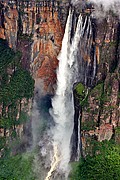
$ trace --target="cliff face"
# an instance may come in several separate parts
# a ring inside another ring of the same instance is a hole
[[[58,61],[57,57],[61,47],[65,24],[68,6],[69,5],[67,1],[63,2],[55,1],[41,1],[37,3],[34,1],[26,2],[28,1],[22,1],[17,2],[17,4],[13,1],[8,3],[7,1],[0,4],[1,8],[0,15],[1,13],[0,26],[0,37],[7,40],[9,42],[9,46],[15,50],[20,50],[22,53],[22,62],[23,68],[31,69],[34,79],[40,79],[43,85],[44,92],[53,94],[54,90],[54,85],[56,81],[56,69],[58,65]]]
[[[63,28],[62,28],[60,20],[58,18],[58,13],[56,10],[53,15],[52,12],[52,8],[46,7],[44,7],[40,9],[40,13],[37,18],[41,18],[41,22],[37,25],[36,26],[35,32],[33,38],[32,51],[32,55],[31,59],[32,63],[31,62],[32,73],[33,73],[35,78],[39,78],[44,81],[43,82],[44,86],[44,90],[49,93],[51,92],[52,93],[56,78],[56,69],[58,65],[58,62],[57,57],[60,50],[63,36]]]
[[[105,18],[99,21],[99,20],[91,18],[92,22],[93,37],[92,38],[92,48],[90,56],[84,52],[85,48],[81,49],[78,53],[78,60],[82,54],[82,60],[79,64],[80,77],[79,81],[85,86],[85,92],[88,92],[87,98],[82,103],[81,93],[75,91],[75,124],[74,128],[76,144],[74,148],[77,148],[78,134],[78,117],[80,114],[81,124],[81,135],[83,155],[85,155],[92,152],[92,148],[96,140],[100,141],[109,140],[113,137],[119,142],[119,136],[117,127],[120,126],[120,73],[120,54],[119,56],[120,46],[119,44],[120,40],[120,26],[118,17],[114,15],[110,12]],[[56,69],[58,65],[58,61],[57,56],[60,51],[63,37],[65,24],[69,5],[68,1],[41,1],[36,4],[34,0],[29,2],[21,1],[8,3],[6,0],[4,3],[0,3],[0,38],[7,39],[9,46],[15,50],[20,50],[22,53],[22,66],[26,69],[31,69],[31,72],[36,80],[40,79],[43,84],[45,93],[53,94],[56,80]],[[83,16],[91,13],[92,9],[88,8],[83,12]],[[77,9],[74,18],[77,19],[79,6]],[[96,71],[93,78],[92,71]],[[74,33],[75,24],[73,25],[73,33]],[[93,61],[95,57],[96,61]],[[86,83],[84,82],[86,77]]]
[[[89,88],[88,93],[86,100],[82,104],[79,100],[80,109],[81,125],[81,131],[82,151],[83,155],[92,154],[93,152],[94,145],[96,141],[110,140],[112,138],[118,137],[118,128],[120,125],[120,99],[119,95],[120,89],[120,73],[119,75],[120,67],[120,58],[119,54],[120,42],[120,29],[119,20],[117,16],[113,16],[110,12],[108,16],[101,21],[94,20],[95,40],[94,42],[95,44],[97,60],[97,70],[94,83],[92,88]],[[80,98],[80,94],[75,97]],[[118,143],[120,141],[117,139]]]
[[[0,38],[5,39],[9,42],[9,46],[15,50],[16,50],[17,40],[18,23],[18,12],[15,5],[14,7],[13,5],[13,8],[11,8],[7,5],[9,4],[4,3],[4,6],[2,3],[0,6],[2,7],[0,13]]]

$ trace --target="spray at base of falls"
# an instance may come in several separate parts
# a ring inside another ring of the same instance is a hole
[[[76,30],[71,45],[70,42],[72,25],[72,21],[73,11],[70,9],[67,21],[66,26],[65,32],[62,44],[62,48],[59,57],[58,56],[59,62],[59,67],[57,73],[57,88],[56,93],[53,99],[52,100],[52,107],[53,107],[50,111],[55,123],[55,126],[51,129],[52,133],[53,155],[53,159],[51,163],[51,167],[45,179],[46,180],[54,179],[53,178],[54,171],[55,172],[66,175],[64,179],[67,179],[70,171],[70,167],[69,165],[71,154],[71,145],[70,145],[72,133],[73,133],[74,119],[74,111],[73,90],[73,86],[74,84],[77,80],[79,72],[78,71],[77,52],[79,43],[83,44],[82,43],[81,41],[83,38],[83,36],[88,37],[91,31],[90,26],[89,20],[85,19],[84,23],[83,24],[82,16],[80,14],[77,24]],[[87,33],[86,35],[85,30],[87,25],[87,21],[89,27],[87,27]]]

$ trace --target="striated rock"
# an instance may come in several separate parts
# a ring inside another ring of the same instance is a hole
[[[100,141],[109,140],[114,136],[115,130],[116,128],[120,126],[119,124],[120,118],[119,98],[119,82],[118,77],[116,73],[112,73],[114,74],[107,74],[107,76],[104,82],[99,84],[92,89],[90,93],[89,93],[87,106],[83,108],[82,116],[81,129],[82,140],[84,155],[89,151],[92,153],[92,149],[90,149],[93,140],[92,139]]]
[[[119,93],[120,79],[118,74],[119,68],[118,63],[119,65],[120,60],[118,59],[120,58],[115,55],[118,53],[119,45],[119,33],[118,29],[119,27],[118,18],[114,17],[110,14],[107,18],[101,21],[96,23],[97,28],[96,35],[95,44],[96,42],[96,54],[98,62],[98,69],[96,83],[97,84],[90,92],[88,98],[87,107],[86,105],[83,109],[82,116],[81,128],[82,142],[83,148],[82,148],[84,157],[88,152],[88,154],[92,154],[92,150],[93,142],[97,140],[98,141],[110,140],[115,134],[115,129],[119,126],[120,126],[119,122],[120,122]],[[118,141],[120,140],[115,140]]]
[[[113,16],[112,13],[109,13],[104,19],[100,21],[96,21],[96,35],[95,39],[96,47],[97,59],[99,63],[97,75],[97,79],[100,80],[101,80],[105,77],[107,73],[112,72],[114,71],[116,62],[114,61],[117,61],[116,56],[118,45],[117,45],[119,40],[118,39],[118,33],[119,23],[119,19],[117,16]]]
[[[42,1],[37,3],[33,1],[29,2],[18,2],[16,8],[15,1],[10,1],[9,6],[7,1],[1,4],[2,8],[0,12],[2,17],[0,21],[1,22],[0,31],[0,37],[8,41],[10,47],[16,51],[16,49],[22,52],[22,64],[23,68],[30,68],[34,78],[38,78],[43,82],[44,90],[48,93],[53,93],[54,89],[54,85],[56,81],[56,70],[58,63],[57,57],[61,48],[62,40],[64,32],[64,27],[66,19],[66,15],[64,16],[63,14],[67,14],[66,8],[69,4],[66,2],[46,2]],[[65,6],[62,7],[63,3]]]
[[[15,50],[16,50],[17,40],[18,24],[18,12],[15,5],[14,5],[12,10],[9,6],[8,8],[7,6],[8,10],[4,12],[4,21],[5,33],[5,37],[7,40],[9,44],[9,46]]]
[[[20,35],[22,36],[18,36],[17,49],[17,50],[21,52],[20,55],[21,53],[21,63],[23,68],[29,70],[30,70],[30,64],[31,50],[31,42],[32,44],[31,38],[27,35]]]
[[[43,19],[42,20],[37,26],[36,32],[33,37],[32,51],[31,62],[32,60],[31,66],[33,74],[34,77],[43,80],[44,88],[45,92],[49,93],[53,93],[54,89],[54,85],[56,81],[56,69],[58,66],[58,62],[57,57],[61,47],[64,30],[63,29],[60,21],[58,17],[58,11],[54,12],[54,16],[48,7],[41,9],[40,10],[39,18]]]

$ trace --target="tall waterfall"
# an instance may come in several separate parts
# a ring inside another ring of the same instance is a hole
[[[53,108],[51,111],[51,113],[56,124],[53,130],[53,145],[54,155],[53,160],[51,164],[51,168],[47,175],[46,180],[49,180],[51,175],[54,170],[59,168],[61,170],[65,172],[68,172],[68,165],[70,158],[70,140],[73,128],[73,115],[74,113],[73,104],[72,87],[70,81],[70,69],[68,64],[69,56],[70,44],[70,40],[72,24],[72,13],[70,9],[69,15],[67,20],[65,32],[62,44],[62,48],[58,58],[59,60],[59,67],[57,73],[57,88],[56,93],[53,99],[52,100],[52,104]]]
[[[88,22],[87,18],[87,16],[83,24],[82,16],[81,15],[79,16],[76,29],[75,34],[72,40],[72,43],[70,43],[72,25],[72,21],[73,11],[71,10],[70,9],[67,21],[66,26],[64,37],[63,39],[61,51],[58,57],[59,61],[59,67],[57,73],[57,86],[56,93],[53,99],[52,100],[52,107],[53,107],[50,111],[51,114],[54,120],[55,124],[54,129],[52,126],[52,133],[53,155],[53,159],[52,159],[50,171],[49,171],[45,180],[51,180],[56,178],[54,177],[53,179],[53,176],[54,172],[58,172],[58,174],[63,174],[65,175],[64,180],[65,178],[67,179],[70,169],[69,165],[71,154],[71,145],[70,145],[72,133],[73,133],[74,121],[74,111],[73,90],[73,86],[76,80],[77,80],[78,72],[78,67],[77,56],[78,46],[81,40],[85,34],[85,30],[87,22]],[[89,26],[86,30],[88,31]]]

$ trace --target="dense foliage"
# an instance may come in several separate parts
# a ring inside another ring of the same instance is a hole
[[[26,118],[27,117],[26,112],[26,108],[28,104],[29,99],[32,98],[33,94],[34,86],[34,81],[28,71],[22,68],[21,63],[21,53],[19,52],[15,52],[10,48],[5,40],[0,39],[0,128],[3,129],[4,135],[4,137],[1,137],[0,145],[0,149],[2,149],[5,145],[5,139],[9,132],[9,137],[13,138],[14,137],[16,136],[16,129],[17,125],[22,124]],[[25,108],[25,104],[26,102],[26,106]],[[24,101],[24,102],[21,101],[25,100]]]
[[[1,158],[0,161],[0,180],[6,180],[4,179],[9,180],[35,180],[36,178],[34,176],[34,172],[32,170],[33,158],[33,154],[27,153],[26,153],[22,155],[11,156],[10,158],[10,156],[6,158]]]
[[[79,163],[75,166],[74,165],[73,171],[71,176],[71,180],[109,180],[120,180],[120,146],[116,145],[113,143],[105,141],[106,142],[97,142],[96,149],[96,154],[92,157],[88,155],[85,159],[81,159]]]

